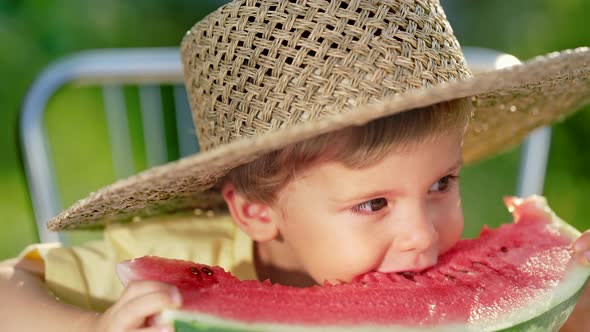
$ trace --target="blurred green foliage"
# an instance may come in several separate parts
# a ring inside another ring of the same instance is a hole
[[[177,46],[185,31],[195,22],[219,5],[221,1],[189,0],[96,1],[80,0],[28,1],[0,0],[0,152],[0,259],[15,256],[25,245],[38,241],[19,152],[18,131],[18,115],[27,90],[41,71],[53,61],[82,50],[102,48]],[[522,59],[527,59],[536,55],[590,44],[587,21],[590,10],[590,0],[500,0],[496,1],[442,0],[449,18],[462,45],[487,47],[511,53]],[[45,120],[63,202],[67,205],[114,180],[100,90],[92,87],[66,86],[49,103]],[[587,149],[590,142],[590,112],[585,110],[555,126],[545,193],[557,213],[580,228],[589,229],[590,204],[584,202],[590,195],[590,154]],[[497,224],[510,218],[502,204],[501,196],[514,194],[519,160],[517,148],[496,157],[465,168],[462,174],[462,193],[467,223],[465,236],[474,236],[483,223]],[[136,165],[140,169],[145,167],[145,157],[142,153],[142,131],[138,128],[137,91],[128,87],[129,113]]]

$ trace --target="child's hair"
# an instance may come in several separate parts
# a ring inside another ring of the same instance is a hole
[[[297,143],[267,154],[249,163],[233,169],[226,178],[233,184],[235,189],[248,200],[269,204],[273,203],[278,191],[298,174],[317,162],[333,161],[340,162],[350,168],[360,169],[380,161],[393,148],[400,150],[410,148],[415,144],[439,137],[445,134],[456,132],[464,133],[470,116],[470,103],[465,99],[459,99],[405,112],[378,119],[361,126],[350,127]]]

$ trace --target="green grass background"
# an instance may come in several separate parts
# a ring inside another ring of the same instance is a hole
[[[19,149],[18,132],[18,117],[25,93],[42,70],[52,62],[81,50],[102,48],[133,47],[177,46],[184,32],[196,21],[222,2],[218,1],[192,0],[92,1],[85,0],[24,1],[0,0],[0,259],[14,256],[25,246],[38,240]],[[462,45],[487,47],[511,53],[522,59],[527,59],[536,55],[590,44],[587,22],[590,11],[590,0],[499,0],[495,1],[443,0],[449,18]],[[115,181],[100,88],[85,86],[65,86],[49,102],[45,120],[63,205],[69,205],[94,190]],[[590,229],[590,173],[589,169],[590,115],[587,108],[555,125],[545,192],[551,205],[559,215],[580,229]],[[494,225],[511,219],[502,204],[502,196],[514,194],[519,160],[519,147],[465,168],[461,176],[463,202],[466,218],[466,237],[475,236],[483,223]],[[127,87],[126,92],[135,163],[138,171],[146,166],[136,88]],[[78,242],[98,235],[86,232],[72,237]],[[170,94],[169,87],[163,87],[164,98]],[[169,136],[169,142],[173,146],[177,143]]]

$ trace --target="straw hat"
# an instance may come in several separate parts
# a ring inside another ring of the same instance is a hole
[[[69,229],[190,208],[209,209],[224,202],[213,186],[232,169],[275,149],[352,125],[361,125],[381,117],[458,98],[471,98],[475,112],[464,141],[464,160],[469,162],[488,156],[517,143],[533,129],[551,123],[590,102],[590,49],[584,48],[549,54],[519,65],[473,76],[467,67],[458,42],[438,1],[428,0],[233,0],[195,24],[182,40],[182,57],[193,116],[202,152],[198,154],[148,170],[95,192],[52,219],[47,226],[51,230]]]

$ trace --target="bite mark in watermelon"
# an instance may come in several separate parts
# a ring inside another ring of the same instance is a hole
[[[373,272],[357,277],[352,283],[298,288],[256,281],[241,281],[219,267],[211,267],[186,261],[172,260],[149,256],[124,262],[116,269],[124,285],[133,280],[157,280],[176,285],[183,296],[183,307],[179,310],[165,310],[158,319],[175,323],[177,331],[464,331],[557,331],[570,315],[590,273],[590,269],[572,261],[571,243],[580,233],[557,217],[549,208],[544,198],[534,196],[527,199],[509,198],[505,202],[514,217],[514,223],[503,225],[494,231],[485,227],[477,239],[462,240],[440,257],[437,265],[417,273],[387,273]]]

